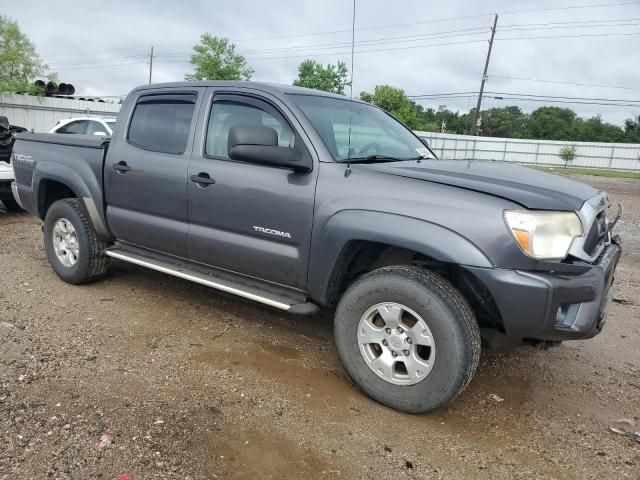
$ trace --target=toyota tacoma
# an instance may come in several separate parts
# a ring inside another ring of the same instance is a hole
[[[337,349],[346,371],[362,390],[381,403],[406,412],[428,412],[453,400],[473,378],[484,345],[548,344],[597,336],[606,320],[615,268],[621,253],[619,238],[611,233],[615,223],[606,193],[570,179],[515,165],[495,162],[439,160],[418,136],[386,112],[370,104],[315,90],[249,82],[206,81],[148,85],[136,88],[126,98],[110,139],[84,135],[19,134],[14,149],[14,196],[23,207],[43,220],[44,243],[50,264],[61,279],[74,285],[94,281],[105,275],[112,258],[143,266],[297,314],[312,314],[321,307],[335,309],[334,332]]]

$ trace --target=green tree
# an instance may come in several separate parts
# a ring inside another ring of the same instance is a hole
[[[631,143],[640,143],[640,115],[638,115],[634,118],[625,120],[625,126],[624,124],[625,141]]]
[[[386,85],[379,85],[374,88],[374,93],[362,92],[359,99],[373,104],[385,110],[407,125],[410,128],[418,130],[424,128],[424,123],[418,113],[418,109],[415,103],[409,100],[405,94],[404,90]]]
[[[31,82],[45,73],[46,67],[36,52],[35,46],[21,30],[16,22],[4,16],[0,16],[0,92],[31,91],[36,91]]]
[[[246,60],[242,55],[235,53],[235,45],[227,38],[213,36],[208,33],[204,33],[201,37],[200,43],[193,46],[194,53],[191,57],[190,61],[196,70],[192,73],[185,74],[185,80],[249,80],[254,72],[247,64]]]
[[[501,108],[494,108],[482,111],[481,115],[482,121],[482,133],[484,136],[497,137],[522,138],[526,137],[527,117],[518,106],[512,106]]]
[[[293,85],[298,86],[315,89],[338,94],[344,94],[344,89],[347,84],[347,68],[345,63],[339,61],[336,65],[328,64],[325,66],[318,62],[307,59],[300,63],[298,67],[298,77],[294,80]]]
[[[532,138],[541,139],[573,140],[575,135],[574,124],[577,117],[576,113],[572,109],[558,107],[546,106],[533,111],[530,116],[529,129]]]

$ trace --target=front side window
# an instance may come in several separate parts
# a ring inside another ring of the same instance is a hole
[[[340,162],[374,156],[389,157],[402,160],[431,156],[430,152],[420,140],[402,124],[381,110],[368,104],[357,102],[351,102],[347,99],[341,99],[309,95],[291,94],[290,98],[296,103],[311,122],[335,160]]]
[[[185,152],[196,100],[196,94],[172,94],[170,95],[151,95],[141,97],[137,103],[129,126],[128,137],[129,143],[140,148],[151,151],[179,155]]]
[[[56,133],[65,134],[84,134],[86,133],[88,121],[82,120],[78,120],[76,121],[72,121],[56,130]]]
[[[222,95],[214,99],[209,120],[205,150],[205,155],[228,159],[228,139],[229,129],[234,126],[262,126],[274,128],[278,135],[278,146],[292,147],[294,143],[294,135],[292,130],[279,112],[268,103],[248,97],[246,99],[236,96]]]

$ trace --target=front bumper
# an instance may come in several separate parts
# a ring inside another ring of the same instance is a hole
[[[589,338],[598,334],[606,321],[609,306],[613,292],[611,287],[614,279],[614,272],[621,254],[620,240],[616,236],[592,266],[587,271],[580,274],[572,274],[548,272],[530,272],[501,269],[468,268],[487,288],[495,301],[501,316],[506,335],[513,340],[537,340],[554,341]]]

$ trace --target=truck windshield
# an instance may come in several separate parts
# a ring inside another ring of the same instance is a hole
[[[351,113],[349,111],[349,100],[302,94],[290,94],[290,98],[296,103],[311,122],[335,160],[341,162],[360,160],[406,160],[420,158],[433,158],[431,152],[407,128],[380,109],[364,103],[351,102]],[[351,140],[349,150],[349,119],[351,114]]]

